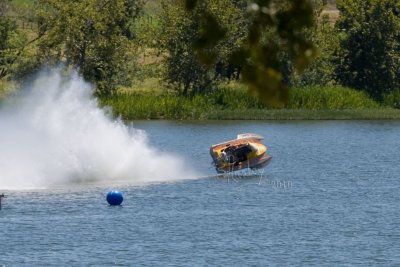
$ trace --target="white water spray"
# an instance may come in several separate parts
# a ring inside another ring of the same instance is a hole
[[[149,145],[144,132],[127,127],[120,121],[113,120],[104,110],[99,108],[97,102],[91,95],[91,86],[83,81],[76,73],[66,77],[62,76],[58,70],[50,73],[41,74],[33,83],[29,90],[6,107],[0,110],[0,189],[23,189],[42,188],[78,182],[125,180],[131,183],[136,183],[182,179],[193,177],[184,167],[184,162],[175,156],[161,153]]]

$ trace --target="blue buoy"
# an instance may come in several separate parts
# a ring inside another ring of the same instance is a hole
[[[121,205],[121,204],[123,201],[123,194],[121,192],[117,191],[111,191],[107,193],[107,195],[106,199],[109,204],[109,205],[114,206]]]

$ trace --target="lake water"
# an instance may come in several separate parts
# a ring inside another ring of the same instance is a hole
[[[4,191],[9,196],[3,202],[3,208],[0,212],[0,266],[339,266],[391,266],[400,265],[400,152],[400,122],[373,121],[263,122],[191,122],[144,121],[134,123],[135,127],[146,131],[151,144],[160,150],[184,156],[190,169],[194,169],[203,178],[141,185],[92,183],[70,185],[60,188],[25,191]],[[254,175],[215,177],[208,150],[210,145],[234,138],[237,133],[252,132],[263,135],[273,159],[263,172]],[[112,188],[124,192],[123,207],[109,207],[105,200],[105,193]]]

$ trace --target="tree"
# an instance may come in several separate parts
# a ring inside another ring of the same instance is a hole
[[[324,85],[336,83],[335,70],[335,62],[337,62],[337,56],[340,50],[339,41],[339,32],[331,23],[328,16],[322,15],[323,8],[326,4],[326,1],[314,1],[314,17],[315,23],[313,28],[307,30],[306,34],[317,49],[317,53],[313,61],[304,71],[301,75],[295,75],[293,84],[302,86],[307,85]]]
[[[284,48],[295,69],[300,72],[310,63],[315,54],[315,50],[311,42],[304,37],[304,29],[312,27],[314,22],[312,18],[313,12],[311,1],[307,0],[277,1],[269,0],[257,0],[249,2],[246,14],[248,21],[246,29],[247,35],[241,47],[230,56],[230,60],[234,65],[243,65],[243,80],[248,84],[250,92],[252,93],[268,104],[277,106],[281,106],[288,98],[288,88],[283,83],[283,76],[282,71],[285,67],[280,59],[280,52]],[[202,26],[198,40],[195,44],[196,51],[198,58],[208,62],[211,57],[204,52],[216,45],[221,40],[225,37],[221,32],[222,28],[213,14],[204,9],[201,15],[203,21]],[[193,10],[205,1],[187,0],[185,2],[188,10]],[[266,42],[262,42],[262,38],[267,31],[271,37]]]
[[[32,72],[34,69],[38,67],[34,56],[35,50],[32,45],[39,39],[32,31],[28,33],[17,26],[17,21],[24,25],[24,24],[31,19],[30,14],[21,9],[17,9],[10,0],[0,0],[0,79],[7,78],[20,80],[18,79]]]
[[[63,61],[67,64],[78,68],[85,79],[97,84],[97,93],[111,93],[118,83],[129,81],[129,76],[135,61],[135,48],[131,39],[135,36],[131,29],[131,24],[138,15],[143,2],[135,0],[85,0],[74,1],[52,0],[39,0],[39,7],[37,15],[40,26],[39,58],[46,62],[56,62]]]
[[[206,91],[213,87],[216,76],[212,68],[218,61],[221,65],[227,62],[230,54],[242,44],[245,34],[243,13],[236,1],[226,0],[208,0],[203,2],[189,12],[185,8],[184,1],[162,1],[161,28],[158,39],[160,47],[165,55],[165,71],[164,75],[166,82],[174,87],[183,95],[201,93]],[[225,39],[210,46],[200,51],[195,48],[201,46],[208,41],[199,38],[205,28],[215,30],[216,39],[220,35],[226,36]],[[212,20],[204,19],[203,14],[205,12],[214,19]],[[198,56],[199,52],[203,56],[201,61]]]
[[[340,1],[338,0],[337,5],[341,15],[336,25],[337,29],[343,32],[340,43],[343,53],[339,54],[336,72],[339,81],[344,85],[365,90],[373,97],[378,100],[381,100],[382,95],[389,90],[399,88],[400,84],[399,73],[400,75],[400,27],[399,10],[400,4],[398,0],[366,0]]]
[[[10,55],[10,51],[12,48],[11,38],[13,33],[16,31],[16,26],[15,21],[11,20],[7,15],[7,0],[0,0],[0,79],[4,78],[9,72],[10,64],[12,63],[13,59],[12,55]]]

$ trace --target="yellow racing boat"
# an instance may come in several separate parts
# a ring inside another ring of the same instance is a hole
[[[262,143],[263,137],[256,134],[246,133],[248,134],[239,134],[236,139],[211,146],[210,151],[216,169],[218,173],[224,173],[236,171],[248,168],[253,169],[259,169],[265,167],[271,161],[272,157],[267,154],[267,147]]]

